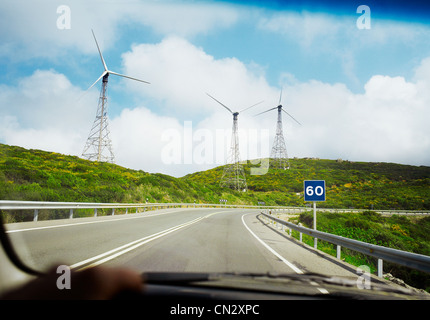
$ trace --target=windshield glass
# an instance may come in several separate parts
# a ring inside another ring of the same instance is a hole
[[[210,272],[292,274],[316,273],[357,281],[364,273],[376,279],[392,277],[424,290],[430,289],[430,275],[348,249],[271,220],[264,214],[298,225],[362,242],[429,256],[430,164],[429,118],[430,114],[430,42],[429,5],[417,2],[361,5],[348,1],[338,4],[331,1],[142,1],[125,2],[117,1],[75,1],[69,5],[54,1],[17,1],[0,4],[3,19],[0,52],[0,196],[7,233],[23,262],[40,271],[60,263],[78,271],[99,265],[128,267],[143,272]],[[328,293],[322,286],[315,286],[315,292]]]

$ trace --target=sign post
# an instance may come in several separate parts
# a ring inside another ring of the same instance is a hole
[[[314,202],[313,203],[313,229],[315,230],[317,229],[316,224],[316,202],[321,201],[325,201],[326,199],[325,188],[325,180],[305,180],[304,183],[304,201]],[[317,239],[318,238],[314,237],[314,248],[317,248]]]

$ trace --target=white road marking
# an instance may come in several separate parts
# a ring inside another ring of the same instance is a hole
[[[244,220],[244,216],[248,214],[244,214],[241,218],[243,224],[250,233],[268,250],[278,258],[285,264],[298,274],[304,274],[304,272],[286,259],[272,248],[268,245],[255,234],[246,224]],[[329,293],[326,289],[317,287],[318,291],[319,291],[323,294],[327,294]],[[315,282],[311,282],[312,285],[317,286],[319,285]]]
[[[102,220],[93,221],[81,222],[64,224],[48,226],[29,228],[13,230],[7,230],[6,233],[12,233],[28,231],[40,230],[44,229],[59,228],[73,226],[89,224],[101,223],[108,222],[120,221],[132,219],[147,218],[171,213],[177,211],[177,209],[171,211],[146,215],[142,215],[131,217],[127,217],[127,216],[116,219]],[[144,214],[142,213],[137,213],[140,214]]]
[[[245,215],[242,215],[242,223],[251,234],[252,235],[267,249],[273,254],[277,257],[285,264],[298,274],[303,274],[303,271],[298,268],[293,264],[283,257],[277,252],[268,245],[255,234],[246,224],[244,220],[244,216],[247,214],[243,214]]]
[[[99,255],[93,257],[74,264],[70,266],[71,269],[80,268],[77,270],[82,270],[96,266],[111,260],[143,245],[157,239],[162,237],[172,232],[176,231],[185,227],[191,225],[211,216],[226,211],[222,211],[218,212],[215,212],[207,215],[167,229],[131,242],[122,246],[116,248]],[[89,263],[91,264],[84,266]]]

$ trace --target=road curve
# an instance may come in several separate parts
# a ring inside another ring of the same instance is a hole
[[[191,272],[254,272],[297,273],[316,272],[322,274],[356,278],[355,269],[337,260],[292,240],[285,233],[271,229],[259,216],[259,210],[235,209],[180,208],[182,209],[167,209],[143,213],[102,217],[20,223],[6,225],[9,235],[26,262],[39,269],[44,269],[55,263],[64,263],[77,270],[101,264],[112,266],[126,266],[142,272],[154,271]]]

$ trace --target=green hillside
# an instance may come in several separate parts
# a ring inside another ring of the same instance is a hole
[[[139,170],[132,170],[113,164],[89,161],[73,156],[68,156],[56,153],[37,150],[29,150],[19,147],[0,144],[0,199],[15,200],[44,201],[89,202],[143,203],[147,200],[152,203],[158,202],[213,203],[219,203],[219,198],[228,199],[230,203],[254,203],[251,197],[242,198],[243,194],[236,193],[228,189],[222,190],[218,188],[218,184],[210,185],[204,182],[200,183],[186,178],[176,178],[158,173],[149,173]]]
[[[201,193],[198,186],[194,183],[161,174],[153,174],[129,169],[113,164],[87,161],[73,156],[69,156],[37,150],[27,150],[23,148],[4,145],[0,145],[0,199],[13,200],[54,201],[93,202],[135,202],[142,203],[147,199],[151,202],[193,202]]]
[[[248,192],[241,192],[219,188],[219,182],[223,167],[218,167],[207,171],[194,173],[181,178],[175,178],[167,175],[128,169],[114,164],[93,162],[70,156],[37,150],[32,150],[0,144],[0,199],[15,200],[96,202],[143,202],[147,199],[151,202],[176,202],[219,203],[219,199],[227,199],[229,204],[257,204],[259,200],[269,205],[303,206],[303,180],[326,179],[327,193],[327,202],[319,203],[319,207],[391,209],[430,210],[430,167],[401,165],[388,163],[369,163],[328,160],[290,159],[291,169],[287,170],[271,169],[265,175],[250,175],[251,164],[244,165],[247,176]]]
[[[326,201],[318,204],[319,207],[343,208],[418,210],[430,210],[430,167],[422,166],[413,166],[388,163],[375,163],[312,159],[290,159],[291,168],[287,170],[274,169],[270,168],[265,175],[250,175],[251,166],[249,162],[243,166],[247,175],[248,194],[255,195],[260,199],[266,201],[266,205],[304,205],[303,196],[303,180],[326,180]],[[191,174],[183,178],[191,181],[216,185],[221,178],[222,167],[211,170]]]

